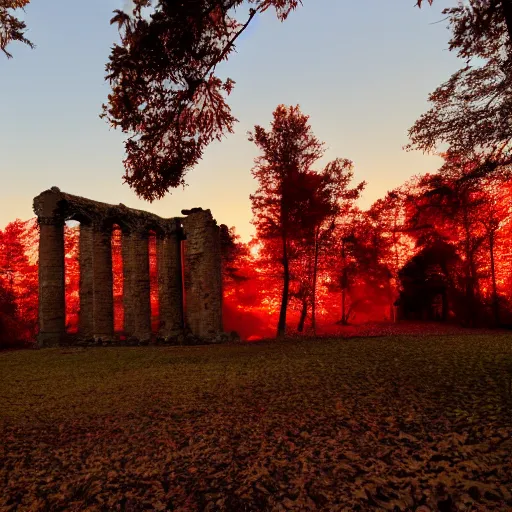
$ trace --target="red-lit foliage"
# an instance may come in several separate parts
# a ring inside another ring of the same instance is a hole
[[[151,232],[149,238],[149,267],[150,289],[151,326],[152,331],[155,335],[158,331],[160,325],[159,320],[159,302],[158,279],[157,243],[155,232]]]
[[[65,297],[66,319],[66,331],[70,334],[78,333],[79,321],[80,297],[79,298],[80,280],[79,251],[79,243],[80,227],[78,223],[66,223],[64,230],[65,260]]]
[[[17,342],[24,342],[33,340],[37,331],[38,285],[37,252],[38,234],[37,224],[32,220],[24,222],[17,220],[8,224],[4,230],[0,230],[0,346],[8,346]]]
[[[308,309],[312,312],[312,326],[315,330],[317,289],[319,263],[332,239],[337,219],[347,212],[364,187],[364,182],[352,189],[348,188],[353,175],[351,161],[344,159],[337,159],[331,162],[319,173],[311,169],[324,153],[323,144],[314,135],[308,122],[309,117],[303,114],[298,107],[279,105],[274,112],[270,131],[256,125],[254,132],[249,134],[249,140],[254,141],[262,154],[256,158],[252,174],[258,182],[256,193],[250,196],[257,238],[261,246],[259,252],[261,263],[267,275],[277,280],[274,286],[281,290],[277,336],[285,335],[289,303],[300,311],[297,329],[303,331]]]
[[[118,225],[113,225],[111,242],[112,254],[113,289],[114,317],[114,333],[122,333],[124,326],[123,288],[123,273],[122,250],[122,231]]]
[[[222,272],[223,278],[223,314],[224,330],[229,331],[235,331],[244,339],[259,339],[265,337],[272,337],[275,333],[275,326],[277,319],[278,298],[275,294],[276,287],[272,287],[273,281],[263,274],[258,264],[258,256],[255,244],[243,244],[233,228],[228,229],[226,225],[221,225]]]
[[[511,209],[509,200],[511,187],[509,172],[505,169],[491,175],[485,175],[477,179],[473,175],[474,170],[479,166],[479,162],[462,158],[452,154],[446,154],[444,164],[437,174],[424,176],[418,183],[420,191],[414,198],[414,205],[409,211],[409,225],[413,228],[417,246],[421,250],[430,250],[434,247],[441,247],[440,243],[448,244],[459,261],[457,266],[438,270],[428,267],[425,271],[443,275],[447,283],[445,287],[449,304],[444,305],[448,317],[456,318],[470,325],[492,323],[496,325],[503,323],[502,312],[506,318],[506,323],[510,323],[510,289],[508,285],[510,273],[510,259],[509,254]]]
[[[436,174],[414,179],[380,199],[368,211],[361,211],[346,202],[346,209],[334,216],[333,224],[325,244],[325,252],[319,256],[315,302],[318,313],[318,333],[342,333],[345,325],[406,320],[443,320],[475,326],[512,324],[512,269],[510,247],[512,232],[511,208],[509,200],[512,186],[507,170],[475,178],[474,171],[478,163],[446,154],[446,164]],[[235,283],[225,277],[226,326],[233,328],[240,324],[245,340],[270,336],[278,320],[282,286],[282,251],[280,238],[259,237],[237,251],[237,262],[230,265],[243,269],[244,279]],[[287,313],[288,332],[301,331],[312,325],[311,312],[304,307],[304,297],[311,293],[312,257],[315,239],[299,238],[297,232],[304,238],[304,230],[299,229],[306,220],[302,219],[295,226],[288,247],[290,275],[290,301]],[[301,214],[311,219],[302,203]],[[301,241],[306,241],[304,250],[299,250]],[[301,196],[300,187],[296,187],[297,195]]]
[[[348,188],[352,175],[351,166],[334,164],[318,174],[310,170],[294,177],[292,190],[297,191],[292,219],[294,223],[287,240],[290,299],[287,308],[287,332],[291,334],[307,333],[351,335],[390,332],[388,327],[395,320],[425,321],[439,320],[471,326],[512,325],[512,208],[509,200],[512,190],[509,174],[504,171],[476,178],[473,172],[478,163],[447,153],[444,165],[437,173],[416,178],[377,201],[365,212],[352,204],[361,187]],[[222,268],[224,295],[223,313],[225,331],[238,331],[243,339],[250,340],[275,336],[282,302],[283,273],[281,236],[258,236],[248,243],[242,243],[234,229],[221,225]],[[28,222],[15,221],[0,232],[0,340],[2,344],[34,339],[37,323],[37,224],[32,220]],[[68,332],[76,332],[79,303],[78,227],[68,226],[65,231],[66,321]],[[115,226],[112,236],[112,254],[115,331],[122,335],[123,323],[122,232]],[[150,289],[153,332],[158,328],[158,292],[156,238],[152,234],[149,241]],[[276,209],[272,206],[264,220],[271,222]]]

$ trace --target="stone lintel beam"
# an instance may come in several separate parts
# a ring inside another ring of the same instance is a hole
[[[96,201],[63,192],[55,186],[34,198],[33,207],[37,216],[49,216],[43,213],[48,209],[48,205],[52,204],[52,214],[57,213],[66,220],[76,220],[96,223],[105,228],[111,228],[113,224],[118,224],[125,233],[153,229],[157,232],[167,232],[171,230],[175,222],[174,218],[168,219],[162,218],[152,213],[127,207],[122,204],[114,205]]]
[[[65,335],[65,289],[64,266],[64,224],[63,219],[53,216],[38,216],[38,222],[40,227],[39,250],[39,323],[38,345],[42,347],[59,345]]]

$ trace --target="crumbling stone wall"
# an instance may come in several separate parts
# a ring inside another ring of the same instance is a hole
[[[222,309],[222,286],[220,240],[220,234],[219,229],[209,210],[204,210],[190,215],[183,220],[183,224],[187,237],[185,243],[185,292],[186,300],[185,311],[187,323],[192,331],[203,337],[213,336],[222,330],[222,317],[219,313]]]
[[[94,201],[62,192],[55,186],[34,198],[34,208],[40,227],[39,264],[39,317],[40,331],[38,341],[40,346],[50,346],[90,339],[105,342],[114,341],[113,288],[111,235],[114,224],[120,226],[122,233],[124,336],[127,340],[149,342],[152,337],[151,320],[148,240],[150,233],[156,233],[159,309],[159,331],[157,335],[160,339],[199,340],[222,340],[222,289],[219,229],[209,210],[197,208],[182,211],[183,216],[165,219],[144,211]],[[80,292],[79,332],[77,337],[69,337],[65,331],[64,236],[64,225],[67,220],[80,221],[79,257],[80,267]],[[182,247],[182,240],[186,240],[185,262]],[[183,283],[183,265],[185,270],[185,283]]]

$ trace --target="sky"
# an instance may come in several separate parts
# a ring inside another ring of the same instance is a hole
[[[363,209],[414,175],[435,171],[442,162],[438,156],[403,151],[409,128],[428,107],[428,95],[462,65],[447,48],[450,35],[441,9],[455,5],[457,0],[436,0],[432,7],[415,8],[415,0],[307,0],[281,24],[270,10],[257,18],[237,43],[237,53],[218,69],[221,77],[230,77],[237,83],[228,101],[237,120],[234,134],[210,145],[198,166],[187,174],[187,187],[172,190],[164,199],[150,203],[139,199],[123,181],[124,135],[99,118],[102,104],[106,101],[110,86],[105,81],[105,65],[112,45],[120,40],[116,28],[108,24],[114,10],[127,5],[127,0],[90,0],[83,2],[64,0],[32,0],[23,16],[29,28],[28,37],[37,45],[35,51],[17,43],[8,47],[14,58],[9,60],[0,55],[0,228],[16,218],[32,218],[32,199],[44,190],[57,185],[62,191],[113,204],[121,203],[166,217],[180,216],[181,209],[199,206],[210,209],[218,222],[233,226],[246,242],[254,232],[249,196],[258,186],[250,172],[258,150],[246,137],[256,124],[269,128],[274,109],[280,104],[298,105],[309,117],[314,134],[326,144],[327,152],[316,168],[320,169],[336,156],[354,161],[355,181],[369,182],[359,204]]]

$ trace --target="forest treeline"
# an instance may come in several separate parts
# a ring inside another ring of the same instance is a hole
[[[258,126],[248,135],[261,152],[252,170],[258,188],[250,197],[256,234],[249,243],[242,242],[234,227],[221,226],[225,331],[236,330],[246,339],[296,333],[334,333],[340,325],[411,320],[451,322],[468,326],[507,326],[512,324],[512,275],[510,250],[512,235],[510,195],[512,184],[506,167],[494,173],[474,173],[480,164],[445,153],[443,166],[436,173],[416,177],[388,193],[364,211],[357,204],[366,184],[353,182],[353,162],[339,157],[320,169],[315,168],[324,151],[322,142],[315,137],[308,119],[297,106],[280,106],[275,109],[269,130]],[[35,219],[11,222],[0,233],[0,339],[3,347],[33,341],[37,332],[38,283],[37,272],[38,225]],[[66,323],[68,332],[77,332],[79,300],[78,224],[72,223],[65,228]],[[123,325],[122,288],[121,232],[114,229],[112,237],[115,321],[115,330],[121,334]],[[158,330],[157,256],[155,240],[149,239],[153,331]]]
[[[259,185],[251,200],[257,236],[247,245],[232,243],[232,273],[225,272],[225,300],[227,309],[235,310],[237,319],[251,311],[255,321],[265,319],[256,328],[246,319],[239,325],[245,337],[251,330],[261,335],[283,335],[287,327],[300,332],[333,332],[335,325],[373,321],[425,320],[454,322],[467,326],[504,326],[512,323],[512,283],[510,269],[510,170],[504,164],[482,172],[484,161],[476,157],[462,157],[450,151],[443,153],[444,163],[436,173],[416,177],[377,200],[367,211],[357,207],[357,201],[366,183],[353,183],[353,163],[339,157],[318,171],[313,168],[323,153],[323,145],[314,135],[305,115],[298,108],[281,106],[276,109],[269,131],[257,126],[249,137],[261,150],[252,172]]]
[[[299,332],[324,332],[331,326],[368,321],[423,320],[452,321],[468,326],[507,326],[512,324],[512,288],[510,262],[510,206],[512,151],[511,95],[512,87],[512,4],[510,0],[471,0],[443,10],[452,35],[447,46],[462,59],[462,67],[429,95],[429,108],[409,130],[409,148],[442,155],[444,163],[436,173],[417,177],[391,191],[365,211],[357,206],[366,183],[353,183],[353,163],[347,158],[338,158],[318,169],[324,146],[314,135],[307,117],[296,107],[277,106],[269,129],[257,125],[248,136],[260,151],[252,171],[258,187],[250,197],[256,234],[249,244],[241,243],[233,229],[222,228],[225,328],[238,330],[244,338]],[[170,188],[179,187],[211,141],[231,132],[235,121],[226,100],[235,82],[215,76],[216,65],[228,58],[235,48],[235,41],[255,16],[273,7],[282,21],[302,3],[297,0],[204,0],[176,3],[135,0],[132,12],[116,11],[111,22],[119,26],[121,41],[112,48],[106,74],[113,91],[102,113],[111,124],[126,133],[125,180],[139,196],[151,201],[166,194]],[[0,235],[0,335],[4,341],[34,339],[37,322],[37,225],[32,221],[10,223]],[[74,330],[79,299],[77,294],[76,237],[71,226],[66,241],[67,325]],[[0,10],[0,50],[13,40],[24,41],[24,24],[13,15],[14,10],[27,4],[29,0],[9,0]],[[114,293],[117,328],[122,325],[122,271],[119,257],[114,257]],[[231,17],[240,5],[251,6],[245,24]],[[158,304],[153,290],[152,309],[156,324]],[[148,18],[145,6],[154,9]],[[112,247],[119,252],[119,239]]]

